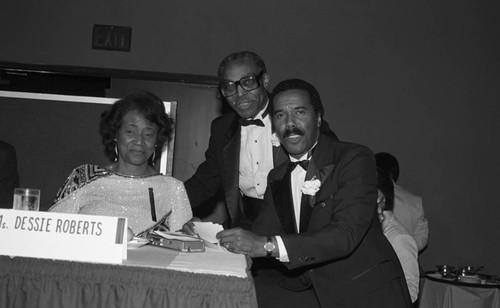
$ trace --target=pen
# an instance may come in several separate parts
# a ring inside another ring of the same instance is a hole
[[[154,195],[153,188],[149,188],[149,197],[150,201],[151,211],[152,220],[156,222],[157,221],[156,214],[155,206]]]

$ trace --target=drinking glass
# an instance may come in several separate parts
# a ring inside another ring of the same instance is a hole
[[[443,278],[453,278],[455,274],[455,267],[448,265],[438,265],[437,267]]]
[[[18,210],[39,211],[40,201],[40,190],[31,188],[15,188],[14,190],[13,205],[13,209]]]

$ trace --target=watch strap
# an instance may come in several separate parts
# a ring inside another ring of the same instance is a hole
[[[269,251],[267,251],[266,257],[270,258],[272,256],[272,252],[274,251],[271,250]],[[267,236],[266,243],[272,243],[272,238],[269,236]]]

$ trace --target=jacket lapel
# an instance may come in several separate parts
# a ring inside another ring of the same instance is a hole
[[[310,200],[311,196],[310,196],[303,194],[301,200],[300,221],[300,228],[299,232],[303,232],[307,231],[312,212],[312,207],[310,204]]]
[[[308,230],[309,223],[315,201],[315,196],[308,195],[303,193],[301,199],[300,222],[300,232],[304,232]],[[319,178],[319,171],[316,166],[314,162],[314,158],[311,158],[306,174],[305,181],[308,181]],[[316,194],[320,193],[318,191]]]
[[[335,168],[335,164],[331,164],[331,157],[333,157],[330,152],[334,147],[324,135],[321,135],[315,148],[306,173],[305,181],[315,180],[316,179],[320,180],[321,185],[319,191],[313,196],[302,194],[301,205],[300,232],[304,232],[308,230],[309,224],[316,202],[321,200],[322,190],[324,182],[328,178]]]
[[[241,133],[240,132],[240,126],[238,123],[236,115],[226,134],[228,141],[222,150],[223,157],[225,163],[222,172],[223,185],[228,209],[231,219],[233,222],[238,220],[240,215],[239,204],[240,197],[237,183],[239,179],[239,157]],[[235,187],[237,189],[231,189]]]
[[[290,181],[290,174],[287,170],[287,164],[283,164],[278,168],[275,179],[270,181],[269,185],[271,186],[275,209],[281,223],[284,229],[287,234],[297,233],[296,222],[295,222],[293,202]]]
[[[273,146],[273,167],[276,168],[281,165],[289,162],[289,158],[287,153],[285,149],[281,145],[277,147]]]

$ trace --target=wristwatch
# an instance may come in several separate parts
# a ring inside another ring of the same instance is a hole
[[[266,252],[267,252],[266,257],[271,257],[273,252],[276,247],[274,243],[273,245],[272,238],[269,236],[268,235],[265,245],[264,243],[264,248]]]

